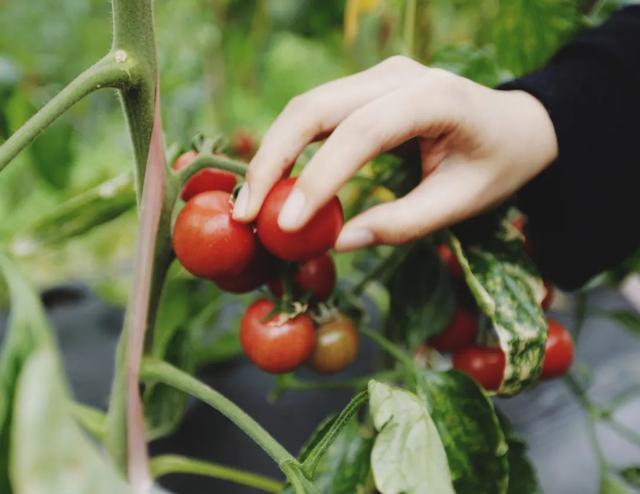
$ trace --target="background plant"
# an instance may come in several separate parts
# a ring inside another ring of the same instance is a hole
[[[405,387],[404,392],[381,382],[370,385],[372,420],[355,421],[353,414],[363,394],[337,418],[324,423],[297,460],[241,411],[189,375],[202,365],[237,355],[240,349],[229,319],[237,316],[244,299],[222,294],[210,285],[192,279],[176,267],[169,269],[169,216],[179,179],[165,174],[162,130],[153,116],[156,75],[160,74],[164,140],[185,144],[197,130],[209,135],[223,131],[231,138],[240,126],[259,136],[289,98],[318,83],[361,69],[394,53],[404,53],[491,85],[537,67],[575,30],[604,18],[615,2],[387,1],[278,2],[208,1],[155,4],[158,61],[155,54],[150,1],[114,1],[116,39],[109,52],[109,11],[102,2],[66,2],[6,2],[0,25],[0,135],[6,138],[78,73],[108,52],[105,59],[64,94],[80,102],[56,121],[3,172],[0,237],[7,253],[2,262],[12,303],[12,326],[4,347],[0,425],[2,452],[11,449],[12,465],[0,461],[0,481],[20,492],[41,481],[52,492],[69,492],[64,465],[81,460],[87,485],[104,484],[106,493],[130,490],[115,471],[127,472],[133,489],[146,488],[151,475],[183,470],[220,476],[278,491],[278,483],[224,467],[171,457],[146,461],[135,395],[126,396],[125,356],[137,368],[146,327],[152,331],[142,369],[148,438],[171,432],[181,418],[186,396],[179,389],[221,409],[274,457],[296,491],[349,492],[371,488],[369,453],[386,461],[397,452],[386,448],[388,430],[372,437],[385,421],[385,393],[410,412],[408,422],[397,424],[400,432],[411,423],[423,423],[425,433],[437,431],[438,440],[424,440],[424,457],[447,463],[452,476],[435,487],[445,493],[453,484],[459,492],[535,491],[535,477],[531,473],[509,483],[509,468],[525,463],[522,447],[496,415],[485,394],[464,376],[417,368],[405,353],[446,324],[451,293],[441,272],[441,282],[404,294],[394,281],[413,273],[419,279],[431,279],[439,265],[430,242],[395,251],[381,248],[337,258],[353,307],[412,316],[384,329],[389,340],[377,340],[400,363],[378,379]],[[123,304],[129,296],[129,264],[136,239],[138,243],[134,294],[148,292],[146,297],[131,299],[109,417],[69,403],[55,348],[35,297],[10,258],[21,258],[22,268],[39,286],[75,276],[86,279],[109,300]],[[500,276],[501,262],[518,264],[522,290],[536,276],[517,251],[505,259],[505,245],[495,238],[488,245],[462,246],[451,240],[464,265],[467,280],[478,299],[483,300],[487,274]],[[347,214],[408,186],[411,177],[395,182],[397,162],[386,156],[342,192]],[[71,431],[67,450],[41,479],[26,475],[35,459],[55,456],[29,438],[37,427]],[[128,117],[136,164],[131,168],[131,150],[117,105],[107,92],[80,99],[101,85],[118,89]],[[454,408],[476,426],[464,439],[454,427],[447,431],[441,417]],[[72,417],[104,439],[113,457],[106,461],[79,432]],[[502,320],[494,313],[493,321],[509,333],[528,320]],[[517,368],[509,392],[515,392],[535,376],[518,375]],[[55,412],[24,423],[27,407]],[[344,463],[350,466],[348,479],[334,478],[329,472]],[[280,390],[308,385],[288,376],[279,383]],[[13,140],[0,147],[0,166],[8,163]],[[635,314],[611,314],[630,327],[638,326]],[[46,45],[23,27],[40,24]],[[603,461],[603,485],[617,483]],[[584,398],[596,420],[608,415]],[[37,383],[47,380],[52,386],[38,392]],[[428,259],[416,272],[414,257]],[[585,397],[579,381],[573,381],[576,392]],[[489,474],[470,468],[481,463]],[[350,445],[357,461],[344,453]],[[633,482],[633,467],[623,477]],[[367,313],[360,318],[362,328],[367,326]],[[491,317],[490,302],[482,308]],[[235,166],[211,161],[210,166]],[[365,378],[353,386],[362,389]],[[494,300],[504,294],[489,293]]]

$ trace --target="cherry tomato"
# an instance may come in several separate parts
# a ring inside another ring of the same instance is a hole
[[[277,222],[282,207],[296,181],[296,178],[286,178],[278,182],[268,194],[258,215],[256,223],[258,236],[265,247],[273,254],[282,259],[290,261],[304,261],[321,255],[332,248],[342,227],[344,219],[341,205],[337,197],[333,198],[316,213],[302,229],[294,232],[286,232],[280,229]]]
[[[253,157],[257,148],[256,141],[252,134],[248,131],[244,129],[238,129],[233,134],[231,138],[231,147],[236,155],[247,160]]]
[[[257,366],[265,371],[276,374],[289,372],[295,369],[308,359],[313,351],[316,344],[316,337],[312,320],[307,314],[300,314],[291,319],[286,320],[286,316],[279,314],[264,320],[274,309],[274,304],[266,299],[259,299],[248,307],[241,321],[240,330],[240,341],[246,356]]]
[[[236,184],[237,178],[233,173],[223,170],[210,168],[206,168],[199,171],[188,180],[181,193],[181,198],[185,201],[187,201],[196,195],[203,192],[214,190],[219,190],[231,193]],[[191,150],[178,157],[172,167],[176,172],[188,166],[198,155],[197,151]]]
[[[309,366],[316,371],[321,373],[328,374],[335,373],[342,370],[354,361],[357,355],[359,343],[359,334],[353,322],[348,318],[340,314],[337,318],[319,326],[317,333],[317,344],[308,362]]]
[[[457,258],[451,249],[447,244],[440,244],[438,247],[438,252],[440,257],[442,261],[448,268],[451,274],[454,279],[461,279],[463,276],[463,271],[461,266]]]
[[[272,279],[276,271],[277,261],[258,243],[254,257],[244,269],[238,274],[234,276],[220,277],[213,280],[219,288],[227,292],[234,293],[246,293],[255,290]]]
[[[540,376],[541,379],[547,379],[561,376],[567,372],[573,362],[574,354],[574,343],[571,335],[565,327],[556,320],[548,319],[548,335],[545,347],[545,352],[542,370]]]
[[[177,257],[185,268],[196,276],[210,279],[238,275],[249,264],[256,252],[256,239],[250,226],[233,220],[231,216],[232,208],[230,194],[220,191],[209,191],[197,195],[188,201],[180,212],[176,220],[173,233],[173,245]]]
[[[310,293],[315,301],[324,301],[329,298],[335,288],[336,280],[336,272],[334,263],[332,257],[328,254],[324,254],[317,258],[311,259],[300,264],[295,274],[295,288],[304,293]],[[273,294],[281,298],[283,295],[283,287],[282,282],[278,277],[269,282],[269,287]]]
[[[451,321],[444,331],[430,338],[429,345],[441,352],[451,352],[459,350],[471,345],[473,343],[478,327],[478,315],[462,306],[458,306],[455,310]]]
[[[473,345],[452,354],[452,359],[453,367],[468,374],[487,390],[495,391],[499,388],[503,378],[505,363],[505,358],[501,348],[496,348],[482,347]]]
[[[544,286],[546,291],[545,296],[541,303],[542,310],[548,310],[551,306],[553,302],[554,298],[554,293],[555,291],[553,286],[546,280],[544,280]]]
[[[518,231],[524,235],[525,227],[527,220],[526,216],[522,215],[519,215],[511,221],[511,223]]]

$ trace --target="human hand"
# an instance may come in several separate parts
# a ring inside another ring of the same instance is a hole
[[[340,252],[376,244],[402,244],[477,214],[504,200],[549,165],[557,157],[558,147],[553,125],[545,109],[537,99],[524,91],[501,91],[488,88],[446,71],[426,67],[408,58],[396,56],[360,73],[327,83],[291,100],[266,134],[258,151],[249,166],[245,184],[238,195],[233,214],[235,219],[247,222],[255,218],[265,197],[273,185],[294,163],[306,145],[323,135],[331,134],[303,170],[279,216],[279,226],[285,230],[298,230],[369,160],[413,138],[419,139],[423,178],[419,185],[405,196],[394,201],[376,206],[353,218],[343,227],[335,246]]]

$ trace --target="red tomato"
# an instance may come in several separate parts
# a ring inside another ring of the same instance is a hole
[[[454,368],[468,374],[487,390],[495,391],[499,388],[503,378],[505,363],[505,358],[501,348],[496,348],[482,347],[473,345],[452,354],[452,362]]]
[[[234,293],[246,293],[254,290],[266,283],[273,277],[276,271],[276,260],[258,243],[256,253],[253,258],[245,268],[238,274],[234,276],[220,277],[213,280],[219,288],[227,292]]]
[[[344,369],[355,360],[358,351],[359,341],[359,334],[353,322],[348,318],[342,315],[340,315],[333,320],[319,326],[317,333],[317,344],[308,362],[309,366],[316,371],[321,373],[328,374],[339,372]]]
[[[203,192],[214,190],[219,190],[231,193],[236,184],[237,178],[233,173],[223,170],[210,168],[206,168],[199,171],[188,180],[181,193],[181,198],[185,201],[187,201],[196,195]],[[187,166],[198,156],[197,152],[192,150],[184,153],[176,159],[172,166],[175,171],[179,171]]]
[[[234,153],[238,156],[247,160],[253,157],[257,148],[256,141],[251,132],[243,129],[238,129],[233,134],[231,140],[231,146]]]
[[[527,220],[526,216],[522,215],[518,216],[512,220],[512,224],[520,233],[524,234],[525,227]]]
[[[343,214],[341,205],[337,197],[333,198],[316,213],[302,229],[294,232],[286,232],[280,229],[277,222],[279,214],[283,205],[295,183],[296,178],[288,178],[278,181],[267,196],[256,220],[257,233],[264,246],[273,254],[282,259],[290,261],[304,261],[321,255],[332,248],[343,225]]]
[[[574,354],[574,343],[571,335],[565,327],[556,320],[548,319],[548,335],[545,347],[545,352],[542,370],[540,376],[541,379],[547,379],[561,376],[567,372],[573,362]]]
[[[440,257],[442,261],[448,268],[451,274],[454,279],[459,279],[463,277],[463,271],[461,266],[457,258],[451,249],[447,244],[440,244],[438,247],[438,252]]]
[[[211,279],[221,277],[239,275],[252,259],[256,251],[256,241],[251,226],[232,220],[231,194],[220,191],[210,191],[199,194],[188,201],[180,212],[176,220],[173,233],[173,245],[177,257],[185,268],[196,276]]]
[[[478,327],[478,315],[462,306],[458,306],[455,310],[451,321],[445,330],[429,339],[428,344],[440,352],[451,352],[459,350],[471,345],[473,343]]]
[[[266,299],[259,299],[248,307],[241,321],[240,330],[240,341],[246,356],[258,367],[268,372],[277,374],[289,372],[295,369],[308,359],[313,351],[316,344],[316,337],[312,320],[307,314],[301,314],[291,319],[285,320],[283,315],[279,314],[265,321],[264,318],[274,310],[274,304]]]
[[[336,280],[336,272],[334,263],[332,257],[328,254],[323,254],[322,256],[306,261],[299,266],[295,274],[295,288],[299,289],[302,293],[310,293],[315,301],[324,301],[329,298],[335,288]],[[283,288],[282,281],[278,278],[269,281],[269,287],[273,294],[281,298],[283,295]]]
[[[554,298],[554,293],[555,291],[553,286],[546,280],[544,280],[544,285],[546,292],[545,296],[541,303],[542,310],[548,310],[551,306],[553,302]]]

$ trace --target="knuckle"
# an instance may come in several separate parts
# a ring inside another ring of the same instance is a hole
[[[285,108],[283,113],[287,115],[296,115],[305,112],[308,107],[310,106],[309,101],[309,93],[304,93],[299,95],[294,96],[287,104]]]
[[[402,55],[394,55],[387,58],[381,62],[381,66],[388,69],[396,69],[412,67],[419,64],[412,59],[406,56]]]

